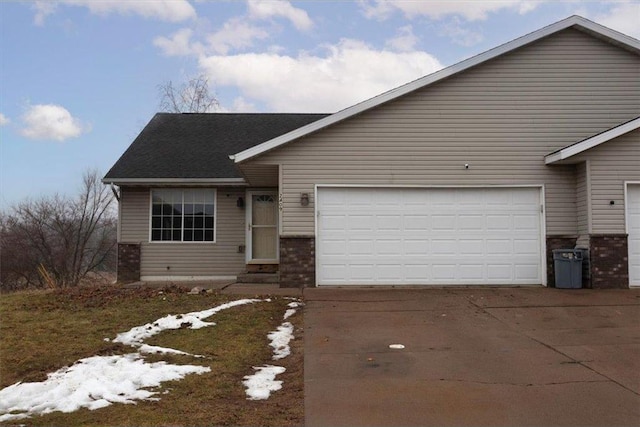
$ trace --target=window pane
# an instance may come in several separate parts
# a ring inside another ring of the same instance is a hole
[[[213,215],[214,213],[214,205],[212,204],[209,204],[205,205],[205,214],[209,215]]]
[[[152,218],[152,228],[160,228],[161,226],[161,221],[162,221],[160,217],[156,216],[155,216],[153,217]]]
[[[189,215],[193,213],[193,204],[189,203],[185,203],[184,208],[184,214]]]
[[[160,215],[162,211],[162,205],[160,204],[156,204],[154,203],[152,207],[152,215]]]
[[[213,241],[213,234],[214,236],[213,230],[205,230],[204,235],[204,240],[207,241]]]
[[[181,239],[181,230],[173,230],[173,240],[176,241],[180,241]]]
[[[213,229],[214,219],[212,216],[209,216],[205,217],[205,222],[204,227],[207,229]]]
[[[184,221],[184,226],[185,230],[194,228],[193,227],[193,217],[191,216],[185,216]]]
[[[202,204],[197,204],[195,205],[194,206],[194,214],[203,214],[204,212],[204,205]]]
[[[173,219],[172,224],[172,228],[176,229],[180,229],[182,226],[182,218],[179,216],[174,216]]]
[[[195,230],[194,233],[194,241],[203,241],[204,237],[204,234],[202,230]]]
[[[156,241],[161,240],[161,230],[152,230],[152,240]]]
[[[193,241],[193,232],[194,231],[185,229],[184,232],[184,241]]]
[[[162,239],[160,240],[166,241],[170,241],[171,239],[171,230],[165,230],[167,229],[163,230],[162,231]]]
[[[204,226],[204,218],[201,216],[194,218],[194,228],[198,229],[202,229]]]

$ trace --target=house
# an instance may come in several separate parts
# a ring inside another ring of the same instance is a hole
[[[287,114],[157,114],[103,179],[119,188],[119,280],[233,278],[243,271],[279,271],[281,286],[368,285],[554,285],[552,249],[583,247],[588,258],[583,285],[596,288],[640,286],[640,41],[575,15],[481,54],[331,115]]]

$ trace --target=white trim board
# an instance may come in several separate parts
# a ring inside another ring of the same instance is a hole
[[[244,178],[120,178],[116,179],[102,179],[102,183],[106,184],[123,185],[153,185],[157,186],[166,185],[196,185],[200,186],[213,184],[218,185],[248,185]]]
[[[615,31],[579,16],[574,15],[504,44],[431,74],[362,102],[319,120],[231,156],[230,157],[236,163],[240,163],[290,142],[387,102],[461,72],[492,59],[520,48],[557,32],[573,27],[586,32],[633,51],[640,53],[640,41]]]
[[[545,156],[545,165],[553,164],[567,159],[620,136],[640,128],[640,117],[629,121],[581,141],[577,143],[573,144],[555,152]]]

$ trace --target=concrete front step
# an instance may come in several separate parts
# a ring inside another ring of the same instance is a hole
[[[236,283],[267,283],[272,284],[279,283],[279,273],[242,273],[237,276]]]

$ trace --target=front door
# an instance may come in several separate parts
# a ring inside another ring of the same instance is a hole
[[[247,263],[277,263],[279,250],[278,233],[278,213],[277,192],[273,191],[248,191],[247,196],[248,201],[246,214],[247,232]]]

